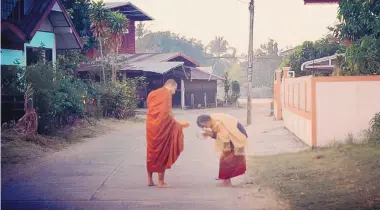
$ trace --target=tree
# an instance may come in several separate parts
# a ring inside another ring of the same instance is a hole
[[[365,36],[360,39],[360,42],[356,43],[356,42],[347,48],[346,52],[345,57],[340,60],[339,69],[341,71],[340,75],[380,75],[380,39],[377,39],[371,36]]]
[[[231,103],[234,103],[239,99],[240,95],[240,85],[238,81],[232,81],[231,84],[231,93],[232,91],[231,95],[230,100],[231,98]]]
[[[206,56],[204,52],[204,48],[201,42],[193,38],[187,39],[182,39],[176,34],[169,31],[160,31],[156,32],[150,32],[143,36],[136,44],[136,52],[143,53],[166,53],[177,52],[182,53],[192,58],[196,61],[202,65],[211,65],[211,61],[205,58]]]
[[[116,56],[118,55],[118,51],[121,46],[122,42],[122,38],[126,32],[128,28],[129,21],[128,20],[122,13],[118,12],[111,12],[109,13],[108,22],[106,32],[106,36],[105,40],[108,44],[109,49],[112,56]],[[116,80],[116,70],[115,65],[113,65],[112,72],[112,81],[115,82]]]
[[[137,39],[139,40],[144,37],[148,32],[149,34],[149,29],[148,31],[146,24],[142,22],[139,22],[136,27],[135,31]]]
[[[372,0],[341,0],[339,3],[338,18],[340,22],[336,27],[334,31],[336,36],[342,39],[347,39],[353,42],[361,39],[362,37],[370,35],[379,38],[380,36],[380,1]]]
[[[278,56],[278,43],[273,40],[274,39],[269,39],[269,40],[267,44],[262,44],[259,49],[256,50],[255,55],[257,57],[265,57]]]
[[[91,23],[91,27],[93,31],[93,34],[97,40],[98,40],[100,49],[101,56],[102,60],[104,58],[103,53],[103,49],[102,38],[105,37],[106,30],[108,23],[108,19],[110,15],[110,10],[109,9],[105,7],[105,3],[101,0],[101,1],[91,3],[89,12],[90,16]],[[105,82],[105,74],[103,69],[103,79]]]
[[[233,58],[236,56],[236,49],[232,47],[230,47],[228,42],[221,36],[216,36],[214,40],[210,41],[210,43],[206,46],[205,50],[206,54],[208,54],[216,58],[212,60],[214,73],[217,75],[221,75],[226,72],[227,69],[231,66],[230,61],[234,62],[237,59]],[[220,58],[222,57],[231,57],[229,58]]]
[[[347,0],[340,0],[339,7],[338,18],[340,22],[335,28],[332,28],[336,37],[342,40],[349,40],[350,45],[346,50],[345,58],[340,58],[339,61],[338,74],[347,75],[367,75],[380,74],[380,26],[380,1],[372,0],[359,1]]]
[[[227,72],[223,75],[224,81],[223,79],[223,84],[224,96],[225,106],[227,106],[229,101],[229,96],[231,84],[230,83],[229,73]]]
[[[91,29],[90,10],[91,2],[90,0],[62,0],[62,2],[68,13],[72,21],[74,26],[80,37],[81,37],[84,44],[84,50],[86,51],[91,48],[95,47],[96,40],[95,40],[92,32]]]
[[[295,71],[296,75],[309,74],[305,72],[301,73],[301,66],[304,62],[324,57],[330,56],[335,54],[344,52],[344,45],[338,40],[331,39],[331,35],[321,39],[314,42],[310,41],[306,41],[301,45],[296,47],[292,55],[284,59],[282,66],[290,66],[293,71]]]

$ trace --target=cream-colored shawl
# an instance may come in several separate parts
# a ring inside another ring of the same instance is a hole
[[[212,122],[212,131],[218,135],[216,136],[215,149],[219,152],[226,152],[231,151],[230,140],[234,146],[235,155],[244,155],[245,149],[247,145],[247,137],[237,128],[238,120],[233,116],[226,114],[219,113],[210,115]]]

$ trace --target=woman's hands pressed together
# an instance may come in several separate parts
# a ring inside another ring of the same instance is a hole
[[[213,132],[208,130],[204,131],[204,133],[202,135],[205,137],[212,137],[213,136]]]

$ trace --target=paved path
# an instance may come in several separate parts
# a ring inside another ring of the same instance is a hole
[[[269,191],[264,191],[250,185],[245,185],[243,176],[232,181],[238,186],[231,188],[221,188],[215,186],[218,169],[218,156],[213,150],[213,142],[209,140],[198,140],[195,134],[198,130],[195,123],[197,115],[201,113],[224,112],[229,113],[244,121],[245,109],[209,109],[186,112],[178,111],[174,112],[178,120],[189,120],[193,125],[185,131],[185,150],[175,165],[167,173],[167,182],[173,187],[168,189],[161,189],[153,187],[147,187],[145,160],[146,152],[145,129],[143,123],[128,124],[121,131],[115,131],[74,146],[36,161],[24,167],[23,173],[17,178],[2,185],[2,209],[9,209],[279,209],[284,208]],[[274,122],[271,117],[266,117],[268,110],[268,106],[256,105],[253,109],[253,125],[248,128],[248,133],[250,137],[249,152],[258,155],[295,151],[303,149],[303,145],[295,140],[283,127],[281,122]]]

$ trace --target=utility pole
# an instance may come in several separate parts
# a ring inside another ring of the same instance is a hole
[[[250,125],[252,122],[251,110],[252,106],[252,99],[251,94],[252,90],[252,86],[253,66],[253,36],[254,16],[254,0],[250,0],[249,8],[250,14],[250,26],[249,39],[248,58],[248,69],[247,73],[248,79],[248,84],[247,103],[247,125]]]

